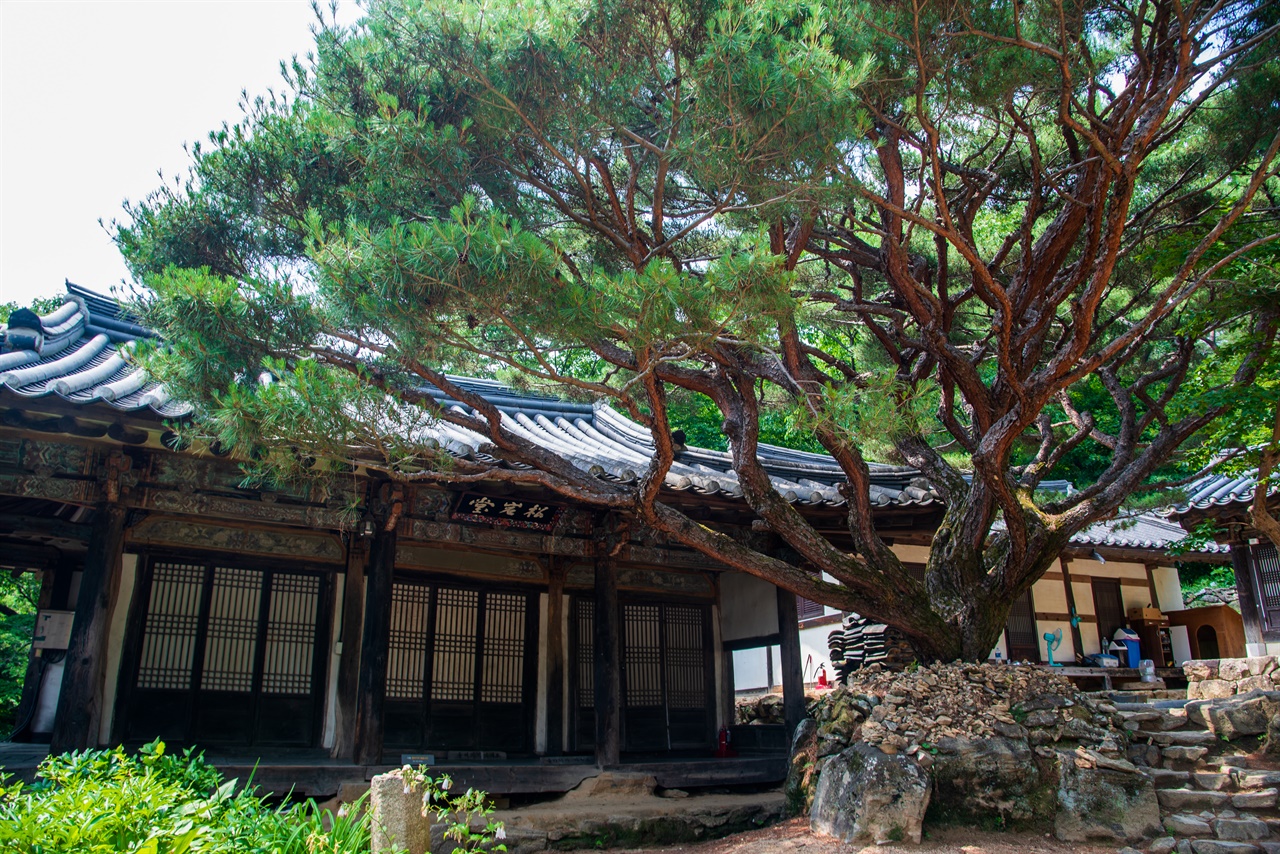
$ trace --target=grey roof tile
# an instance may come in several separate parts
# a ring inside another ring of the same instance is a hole
[[[1164,550],[1180,542],[1189,535],[1181,526],[1154,513],[1122,515],[1114,519],[1096,523],[1073,536],[1071,540],[1072,545],[1151,550]],[[1220,554],[1230,553],[1229,546],[1212,542],[1197,550],[1199,553]]]
[[[0,391],[31,399],[55,396],[78,405],[103,404],[128,413],[149,410],[166,417],[185,417],[192,409],[186,402],[173,400],[167,390],[127,358],[134,339],[155,336],[109,298],[68,283],[68,295],[63,306],[39,319],[39,330],[2,327],[4,346],[0,348]],[[547,395],[517,390],[488,379],[453,378],[460,385],[483,396],[502,412],[505,425],[517,434],[569,458],[580,468],[614,481],[630,482],[645,470],[655,451],[647,430],[606,405],[561,400]],[[846,504],[838,488],[845,478],[836,462],[829,456],[762,444],[758,456],[780,492],[791,502],[836,507]],[[679,452],[665,483],[670,489],[737,499],[743,494],[728,453],[691,446]],[[871,501],[878,507],[939,507],[940,498],[914,468],[872,464]],[[492,460],[489,438],[454,425],[438,422],[426,432],[456,456]],[[431,395],[466,412],[466,408],[432,388]]]
[[[55,396],[76,404],[102,402],[118,410],[129,412],[149,410],[166,417],[182,417],[192,410],[188,403],[173,400],[161,384],[149,381],[144,371],[127,359],[135,338],[151,335],[104,298],[70,284],[65,304],[40,319],[39,329],[2,326],[3,341],[0,345],[0,388],[24,398]]]
[[[1236,504],[1247,505],[1253,501],[1257,485],[1257,470],[1253,469],[1240,475],[1211,473],[1193,482],[1186,488],[1187,498],[1175,506],[1173,513],[1181,514],[1193,509],[1207,509],[1212,507]],[[1280,494],[1280,486],[1274,485],[1269,489],[1268,495]]]

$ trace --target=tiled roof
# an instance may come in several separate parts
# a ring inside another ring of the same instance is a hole
[[[1209,474],[1193,482],[1186,488],[1187,500],[1175,506],[1175,513],[1184,513],[1192,509],[1202,509],[1233,504],[1249,504],[1254,500],[1258,470],[1254,469],[1239,475]],[[1280,494],[1280,487],[1273,485],[1268,494]]]
[[[39,317],[28,311],[15,312],[4,330],[0,352],[0,391],[28,398],[55,396],[82,406],[101,402],[122,411],[152,410],[165,417],[183,417],[192,410],[188,403],[173,400],[162,385],[152,381],[126,357],[134,339],[153,335],[106,298],[69,283],[66,303],[51,314]],[[606,405],[574,402],[517,390],[489,380],[455,377],[454,382],[485,397],[502,411],[505,425],[514,433],[566,457],[583,470],[623,483],[643,474],[655,450],[649,432]],[[836,462],[828,456],[761,444],[758,454],[779,492],[792,504],[839,506],[846,503],[837,486],[845,480]],[[742,490],[727,453],[690,446],[679,452],[665,483],[672,490],[741,499]],[[917,470],[905,467],[871,464],[871,500],[876,507],[940,507],[940,499]],[[492,461],[489,438],[441,421],[430,428],[431,436],[455,456]],[[432,391],[444,404],[467,408]],[[1068,487],[1060,482],[1045,487],[1062,492]]]
[[[606,405],[568,402],[547,396],[519,392],[494,381],[454,377],[459,386],[480,394],[500,409],[506,426],[514,433],[573,461],[579,467],[616,481],[630,481],[643,474],[655,450],[649,432]],[[829,456],[761,444],[759,456],[779,492],[791,503],[838,506],[846,503],[837,486],[845,480],[839,466]],[[728,453],[693,447],[678,452],[665,483],[674,490],[737,498],[743,495]],[[875,506],[921,506],[939,503],[939,498],[915,469],[871,463],[871,500]],[[450,424],[438,423],[438,439],[450,452],[469,457],[480,455],[490,439]],[[470,413],[466,407],[435,393],[445,403]]]
[[[149,410],[166,417],[181,417],[192,410],[187,403],[173,400],[164,387],[126,359],[135,339],[153,335],[116,307],[115,302],[68,282],[68,295],[62,307],[41,318],[26,310],[15,312],[3,329],[3,341],[0,345],[0,389],[29,399],[54,395],[75,404],[104,403],[118,410],[129,412]]]
[[[1188,533],[1178,525],[1153,513],[1122,516],[1092,525],[1071,538],[1071,543],[1078,546],[1085,546],[1151,550],[1165,550],[1184,540]],[[1196,550],[1197,553],[1226,554],[1230,552],[1229,546],[1211,542]]]

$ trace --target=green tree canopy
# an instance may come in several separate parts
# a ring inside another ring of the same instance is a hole
[[[194,149],[190,179],[129,206],[117,239],[136,275],[153,291],[143,308],[168,341],[148,367],[198,406],[204,429],[283,474],[298,474],[296,459],[360,457],[390,477],[423,481],[478,477],[531,481],[645,524],[706,555],[804,595],[902,628],[925,657],[985,657],[1001,631],[1011,602],[1043,574],[1073,534],[1109,514],[1232,406],[1192,377],[1223,342],[1241,342],[1222,383],[1250,384],[1260,372],[1276,307],[1207,316],[1201,310],[1233,285],[1224,276],[1277,239],[1272,213],[1279,137],[1275,7],[1251,2],[1048,0],[1027,3],[680,0],[562,2],[376,1],[357,25],[318,27],[315,55],[286,66],[286,91],[252,101],[244,119]],[[605,483],[505,429],[495,408],[449,380],[449,372],[490,374],[608,400],[652,431],[655,458],[635,484]],[[681,408],[714,407],[749,506],[804,562],[795,566],[694,521],[664,500],[661,485],[674,456],[672,400]],[[837,546],[775,491],[756,455],[762,424],[778,419],[834,456],[848,479],[847,537]],[[923,583],[908,574],[874,523],[867,460],[873,456],[916,465],[947,500]],[[454,460],[415,436],[435,418],[482,433],[515,469]],[[1064,459],[1088,449],[1094,481],[1071,495],[1046,495],[1037,487]],[[477,416],[439,407],[429,387],[474,407]]]

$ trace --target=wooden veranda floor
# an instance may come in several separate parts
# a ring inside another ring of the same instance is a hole
[[[357,765],[330,758],[324,749],[227,753],[206,751],[206,758],[228,778],[253,781],[256,786],[271,793],[322,798],[335,794],[341,784],[363,782],[398,766],[390,764]],[[662,788],[676,788],[775,783],[785,779],[787,760],[785,753],[762,753],[731,758],[695,757],[676,758],[632,757],[609,769],[653,775]],[[432,773],[450,775],[457,786],[474,787],[493,794],[563,793],[605,769],[589,761],[564,765],[565,759],[531,759],[432,765]],[[46,745],[0,742],[0,769],[21,779],[32,780],[37,765],[48,754]]]

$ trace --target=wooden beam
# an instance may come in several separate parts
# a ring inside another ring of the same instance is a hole
[[[386,679],[390,636],[390,620],[396,539],[395,528],[389,531],[380,529],[374,536],[370,550],[366,572],[368,579],[363,624],[358,691],[355,719],[355,761],[359,764],[378,764],[382,754]]]
[[[70,522],[59,518],[41,517],[12,513],[0,513],[0,533],[33,534],[42,534],[65,539],[87,541],[90,534],[90,525]]]
[[[565,609],[564,586],[566,572],[562,562],[552,559],[549,573],[547,643],[547,682],[546,689],[547,718],[546,755],[557,756],[564,752],[564,693],[565,671],[564,615]]]
[[[617,766],[620,760],[621,729],[620,631],[616,564],[610,558],[602,557],[595,561],[594,649],[595,657],[594,679],[596,716],[596,759],[602,767]]]
[[[776,590],[776,603],[780,638],[781,680],[783,691],[783,703],[788,742],[805,715],[805,702],[796,595],[778,586]]]
[[[55,754],[97,746],[107,641],[112,605],[118,591],[121,555],[127,510],[119,504],[105,503],[98,507],[92,526],[65,663],[49,751]]]
[[[333,758],[354,761],[356,736],[356,712],[358,704],[360,668],[365,600],[365,568],[368,557],[367,541],[352,538],[348,546],[348,557],[344,582],[343,607],[341,629],[337,641],[342,644],[336,688],[335,741],[331,753]]]
[[[780,633],[723,641],[722,645],[723,649],[729,652],[750,649],[755,649],[780,645]]]
[[[1068,611],[1067,619],[1070,623],[1075,656],[1079,659],[1083,659],[1084,653],[1081,632],[1078,625],[1083,619],[1079,613],[1075,599],[1073,587],[1073,579],[1069,569],[1069,558],[1060,556],[1059,563],[1062,570],[1062,574]],[[1101,651],[1105,652],[1105,645]],[[1037,646],[1040,641],[1037,637]]]

